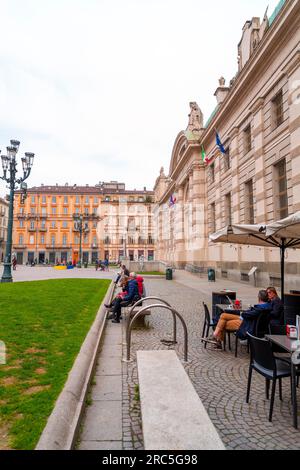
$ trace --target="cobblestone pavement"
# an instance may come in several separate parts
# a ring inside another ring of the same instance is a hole
[[[283,380],[283,401],[279,402],[278,391],[276,393],[272,423],[268,422],[269,401],[265,400],[265,380],[254,371],[249,405],[245,400],[249,361],[246,349],[239,346],[238,358],[234,358],[234,352],[205,349],[200,342],[203,322],[202,300],[208,302],[212,299],[210,291],[206,295],[193,288],[185,286],[174,281],[156,280],[147,280],[147,295],[155,295],[169,301],[183,316],[187,324],[189,336],[189,362],[184,366],[211,419],[227,449],[300,449],[300,431],[295,430],[292,425],[289,379]],[[157,308],[149,318],[149,327],[134,329],[132,333],[132,342],[131,355],[133,362],[123,364],[123,449],[143,449],[143,443],[139,403],[137,399],[137,386],[138,382],[136,362],[136,350],[169,349],[159,341],[163,338],[171,339],[172,329],[172,315],[165,310]],[[181,326],[178,326],[178,344],[176,348],[179,358],[183,360],[183,332]],[[126,354],[126,349],[123,344],[123,358]]]

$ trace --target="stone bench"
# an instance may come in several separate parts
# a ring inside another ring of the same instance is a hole
[[[151,315],[151,310],[148,310],[148,309],[141,313],[141,314],[135,321],[133,327],[136,326],[143,326],[146,324],[145,319],[145,317]],[[134,308],[130,315],[130,319],[132,319],[136,313],[140,311],[143,307],[144,306],[138,306]],[[132,307],[125,307],[125,313],[127,310],[127,312],[125,315],[128,321],[128,314]]]
[[[175,352],[171,350],[161,350],[159,351],[137,351],[137,360],[144,443],[145,450],[226,450],[201,401]]]

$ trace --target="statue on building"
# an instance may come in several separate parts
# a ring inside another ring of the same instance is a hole
[[[194,132],[195,131],[200,131],[203,127],[203,115],[197,103],[195,102],[191,102],[190,105],[191,111],[189,115],[189,121],[188,125],[187,130]]]
[[[225,85],[226,81],[224,77],[222,77],[224,76],[220,77],[219,82],[219,86],[221,87],[225,87]]]

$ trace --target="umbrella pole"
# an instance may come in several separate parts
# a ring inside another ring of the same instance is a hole
[[[284,281],[285,273],[285,239],[282,239],[281,241],[281,245],[280,249],[281,253],[281,298],[284,303],[284,297],[285,279]]]

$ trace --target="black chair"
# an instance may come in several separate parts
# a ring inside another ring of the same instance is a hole
[[[269,328],[270,320],[269,311],[263,311],[258,315],[257,319],[252,320],[255,322],[254,329],[254,336],[259,338],[263,338],[265,335],[269,333]],[[237,357],[238,338],[236,335],[235,348],[235,357]],[[249,341],[247,340],[248,341],[247,348],[247,352],[249,352]]]
[[[207,343],[204,338],[208,338],[209,334],[210,328],[214,329],[215,325],[212,321],[211,318],[211,316],[207,305],[204,301],[203,303],[204,311],[204,321],[202,333],[202,337],[201,342],[203,342],[205,343],[204,347],[206,350],[207,344]]]
[[[266,378],[266,396],[269,400],[269,388],[271,380],[272,382],[272,387],[269,414],[269,420],[271,423],[272,418],[275,394],[277,379],[279,382],[279,396],[282,401],[282,378],[291,377],[291,368],[287,362],[277,358],[274,356],[270,342],[266,339],[256,337],[247,333],[250,346],[250,360],[248,380],[247,389],[246,402],[249,403],[252,374],[253,369]]]

